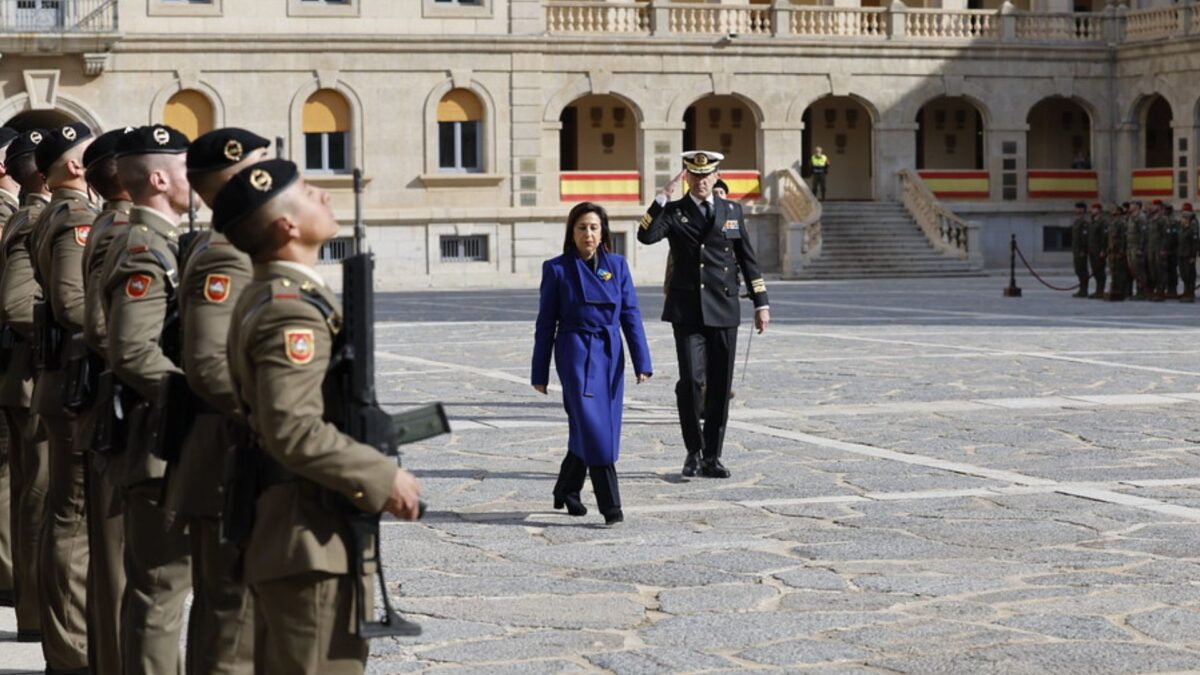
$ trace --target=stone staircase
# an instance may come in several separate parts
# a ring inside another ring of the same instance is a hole
[[[822,203],[823,214],[821,218],[822,244],[820,255],[796,276],[801,279],[843,279],[881,277],[981,276],[984,271],[973,263],[943,254],[936,250],[900,202],[847,202],[827,201]]]

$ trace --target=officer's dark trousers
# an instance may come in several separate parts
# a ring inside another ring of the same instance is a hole
[[[1080,285],[1080,291],[1086,293],[1088,289],[1089,277],[1088,263],[1089,261],[1087,253],[1075,253],[1073,259],[1075,273]]]
[[[1091,254],[1090,259],[1091,271],[1096,280],[1095,293],[1103,293],[1106,283],[1107,276],[1106,261],[1103,255],[1097,254]],[[1082,288],[1086,291],[1086,283]]]
[[[1196,257],[1186,257],[1179,260],[1179,270],[1183,283],[1185,295],[1194,295],[1196,284]]]
[[[121,602],[125,587],[124,556],[124,517],[119,505],[117,493],[105,470],[108,459],[99,457],[88,451],[86,480],[89,559],[87,594],[89,661],[95,673],[121,673],[119,637],[121,622]]]
[[[1164,255],[1164,267],[1165,265],[1164,277],[1165,293],[1172,296],[1176,294],[1178,290],[1178,276],[1179,258],[1177,254],[1169,253]]]
[[[568,451],[561,465],[559,475],[553,493],[560,495],[577,495],[582,489],[586,476],[590,474],[598,508],[602,515],[607,515],[620,511],[621,505],[618,482],[615,465],[589,466],[574,454]]]
[[[826,192],[826,173],[812,173],[812,194],[821,200],[824,200]]]
[[[729,394],[732,381],[736,353],[737,327],[710,327],[673,324],[680,378],[676,386],[677,404],[684,441],[689,454],[696,453],[707,459],[720,458],[728,414]],[[703,400],[701,394],[702,386],[705,390]]]
[[[41,628],[38,553],[44,520],[49,478],[48,445],[42,429],[31,424],[29,408],[5,406],[4,411],[10,429],[15,431],[12,438],[19,443],[10,450],[11,476],[15,498],[14,509],[14,560],[16,575],[15,593],[18,630],[29,635],[40,632]]]
[[[13,562],[14,543],[12,534],[15,530],[17,518],[15,505],[17,501],[12,486],[9,455],[20,446],[12,439],[5,417],[0,416],[0,594],[7,594],[11,599],[15,584]]]

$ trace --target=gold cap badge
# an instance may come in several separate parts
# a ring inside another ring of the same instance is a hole
[[[62,135],[66,140],[70,141],[74,141],[77,137],[77,131],[73,127],[67,126],[61,130]]]
[[[160,127],[156,127],[153,132],[152,136],[156,143],[160,145],[166,145],[170,140],[170,135],[166,128]]]
[[[40,132],[35,131],[30,134],[30,140],[35,144],[39,144],[44,139]]]
[[[273,178],[266,170],[260,169],[255,169],[250,173],[249,180],[251,186],[260,191],[265,192],[269,191],[272,187],[273,183]]]
[[[244,150],[242,145],[237,139],[231,139],[226,144],[224,148],[224,155],[229,161],[238,162],[244,157]]]

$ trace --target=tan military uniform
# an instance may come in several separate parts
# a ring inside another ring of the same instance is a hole
[[[222,235],[210,230],[200,234],[189,250],[179,294],[183,331],[183,361],[189,384],[200,399],[196,419],[182,449],[179,462],[168,474],[167,507],[185,517],[190,533],[194,597],[189,619],[186,666],[187,673],[253,673],[253,607],[247,587],[234,578],[239,552],[236,547],[220,542],[219,517],[223,510],[223,474],[234,441],[229,422],[240,417],[240,409],[230,377],[226,345],[233,309],[252,276],[251,261]]]
[[[121,641],[125,673],[170,673],[180,671],[179,646],[183,607],[191,584],[187,536],[172,514],[158,506],[166,463],[150,454],[149,449],[129,442],[113,471],[115,485],[123,491],[125,526],[125,568],[127,576],[122,610]],[[166,357],[160,344],[171,294],[177,281],[177,229],[167,217],[151,209],[135,205],[132,210],[124,249],[116,253],[115,263],[106,283],[109,366],[117,377],[143,400],[155,400],[160,379],[180,369]]]
[[[13,533],[18,527],[16,523],[18,510],[12,507],[14,494],[10,469],[9,453],[17,448],[19,441],[12,438],[10,429],[4,416],[0,414],[0,596],[5,596],[5,604],[12,604],[14,584],[13,554],[14,548]],[[0,224],[7,222],[21,206],[16,196],[0,188]]]
[[[0,322],[11,327],[17,338],[0,386],[0,402],[14,437],[20,439],[20,445],[9,454],[18,513],[15,531],[16,594],[16,611],[19,634],[31,637],[41,632],[38,557],[48,484],[48,445],[43,434],[33,422],[30,410],[34,373],[31,351],[33,335],[33,306],[39,292],[33,273],[27,240],[34,223],[48,203],[48,198],[40,193],[27,196],[24,207],[11,217],[4,230],[0,250],[4,259],[3,276],[0,280]]]
[[[108,471],[108,458],[90,452],[97,415],[107,412],[98,400],[89,408],[82,411],[76,420],[74,449],[85,453],[87,460],[87,512],[89,547],[88,594],[88,641],[93,671],[99,673],[119,673],[121,669],[119,642],[120,610],[125,581],[123,562],[124,536],[121,506]],[[123,250],[131,203],[127,201],[109,202],[94,222],[83,254],[82,267],[85,295],[83,332],[89,351],[103,359],[107,352],[107,330],[104,299],[105,275],[105,261],[111,249]]]
[[[381,510],[388,497],[397,468],[394,461],[343,434],[323,418],[326,412],[322,389],[340,316],[339,303],[310,268],[281,262],[256,264],[254,281],[239,300],[229,335],[230,365],[235,387],[253,433],[265,454],[299,479],[269,485],[257,500],[255,521],[245,555],[245,575],[255,594],[256,656],[270,673],[362,673],[368,645],[354,635],[352,582],[349,573],[345,518],[321,506],[319,485],[334,490],[369,512]],[[318,308],[303,298],[312,293],[335,312],[327,319]]]
[[[49,441],[49,489],[40,555],[43,574],[41,578],[43,643],[48,665],[56,669],[75,670],[87,667],[86,591],[88,556],[83,454],[73,450],[72,437],[73,422],[65,409],[66,368],[47,364],[35,382],[34,408],[46,428]],[[98,212],[85,193],[61,187],[55,190],[50,204],[43,212],[31,232],[30,243],[36,276],[41,280],[44,296],[53,314],[46,319],[57,323],[67,335],[82,330],[83,308],[82,254],[93,222]]]

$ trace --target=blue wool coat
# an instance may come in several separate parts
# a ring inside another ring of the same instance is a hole
[[[636,373],[652,373],[652,366],[634,287],[626,261],[620,255],[601,252],[597,271],[572,252],[544,262],[540,294],[539,314],[536,322],[531,381],[535,385],[547,385],[552,354],[563,391],[563,401],[569,424],[569,450],[591,467],[615,464],[619,455],[623,399],[624,352],[621,336],[624,332]]]

